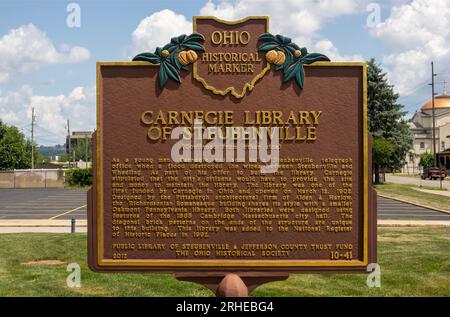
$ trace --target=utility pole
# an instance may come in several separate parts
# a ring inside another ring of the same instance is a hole
[[[86,168],[88,168],[88,139],[86,134],[85,136],[85,160]]]
[[[67,122],[67,142],[66,140],[67,144],[67,151],[69,154],[70,156],[71,150],[70,133],[70,124],[68,119]]]
[[[34,169],[34,127],[35,121],[34,106],[32,109],[31,127],[31,147],[32,145],[31,152],[31,169]]]
[[[66,144],[67,142],[66,148],[66,152],[67,150],[68,156],[69,165],[70,167],[70,163],[71,159],[70,158],[72,154],[71,146],[70,133],[70,123],[68,118],[67,123],[67,137]]]
[[[436,145],[435,126],[435,83],[434,78],[438,75],[434,73],[434,64],[435,63],[431,62],[432,74],[432,81],[431,85],[432,87],[432,137],[433,163],[434,161],[433,166],[436,166]]]

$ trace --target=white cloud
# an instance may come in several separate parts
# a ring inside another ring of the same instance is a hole
[[[335,47],[331,41],[327,39],[323,39],[325,40],[320,40],[316,43],[313,46],[313,50],[321,53],[327,56],[333,61],[365,61],[364,57],[361,55],[356,54],[352,55],[341,55],[337,47]]]
[[[450,2],[446,0],[437,0],[433,1],[423,0],[413,0],[412,2],[392,7],[389,17],[375,28],[371,30],[371,34],[383,41],[387,48],[387,52],[383,57],[383,66],[387,68],[389,78],[400,94],[405,96],[413,93],[418,84],[427,80],[430,76],[430,63],[433,59],[439,65],[447,65],[450,61]],[[442,72],[444,67],[440,66]]]
[[[166,9],[165,10],[159,11],[143,19],[132,33],[132,42],[133,42],[131,52],[133,55],[145,52],[153,52],[158,46],[162,46],[169,42],[171,37],[177,36],[181,34],[190,34],[192,31],[192,23],[187,20],[184,15],[178,14],[170,10]]]
[[[229,1],[225,0],[216,4],[212,1],[208,1],[200,11],[200,15],[211,15],[228,20],[235,20],[254,15],[266,15],[270,17],[270,29],[271,33],[279,33],[293,38],[293,41],[302,46],[306,46],[309,50],[316,49],[321,53],[328,54],[332,60],[363,60],[362,56],[356,55],[344,56],[340,54],[338,50],[329,39],[320,37],[320,31],[329,20],[340,16],[353,14],[365,11],[366,0],[342,0],[338,1],[326,0],[292,0],[286,1],[244,0]]]
[[[46,96],[34,95],[31,86],[22,86],[18,91],[10,91],[4,95],[0,95],[0,119],[7,123],[20,127],[28,137],[30,136],[31,114],[31,109],[34,108],[36,116],[36,142],[39,144],[47,144],[64,143],[65,137],[67,133],[66,126],[67,119],[70,119],[71,130],[93,130],[95,127],[95,87],[76,87],[67,95]]]
[[[78,63],[89,59],[90,53],[88,49],[76,46],[62,45],[61,49],[57,50],[47,35],[32,24],[27,24],[11,30],[0,38],[0,84],[8,82],[12,78],[18,73],[25,73],[31,71],[36,70],[45,65]]]
[[[13,123],[19,126],[25,125],[28,120],[26,120],[26,109],[29,104],[32,91],[31,87],[24,85],[19,90],[10,92],[0,95],[0,119],[8,123],[13,124]],[[20,119],[21,116],[22,122]]]
[[[298,0],[278,1],[256,0],[243,0],[231,1],[225,0],[220,2],[208,1],[200,10],[200,15],[206,16],[211,15],[227,20],[235,20],[254,15],[265,15],[270,16],[270,31],[291,37],[299,45],[308,47],[310,50],[316,47],[326,49],[332,60],[362,60],[361,55],[342,56],[330,40],[321,37],[319,33],[327,21],[339,16],[365,12],[365,4],[368,0],[342,0],[338,1],[326,0]],[[153,52],[156,47],[166,44],[173,36],[190,33],[193,25],[183,15],[179,15],[170,10],[162,10],[151,15],[142,20],[132,34],[132,53]]]

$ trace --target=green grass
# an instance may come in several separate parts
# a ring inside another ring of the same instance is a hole
[[[58,234],[24,233],[22,234],[0,234],[0,241],[2,245],[0,252],[0,296],[213,296],[211,292],[204,287],[193,283],[177,281],[171,274],[95,273],[90,271],[86,263],[86,234]],[[380,228],[379,233],[378,262],[381,267],[381,288],[368,288],[365,283],[367,276],[363,274],[312,274],[292,275],[285,281],[268,283],[259,287],[253,292],[253,296],[450,296],[450,228]],[[72,261],[81,265],[81,288],[67,288],[66,283],[66,265]],[[55,266],[43,265],[24,265],[23,263],[37,260],[60,260],[65,264]]]
[[[375,188],[379,194],[387,197],[400,199],[415,203],[432,207],[445,210],[450,211],[450,197],[437,194],[433,194],[426,192],[422,192],[416,189],[420,189],[417,185],[403,184],[386,183],[381,185],[375,185]],[[433,189],[433,187],[428,187],[424,186],[421,188],[428,189]]]

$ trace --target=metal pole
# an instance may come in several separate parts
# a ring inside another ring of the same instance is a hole
[[[434,72],[434,64],[435,63],[431,62],[432,72],[432,85],[431,83],[432,89],[432,138],[433,162],[434,162],[433,166],[436,167],[436,145],[435,126],[435,87],[434,78],[436,75]]]
[[[31,169],[34,169],[34,122],[35,118],[34,113],[34,106],[32,109],[31,127],[31,147],[32,145],[31,152]]]
[[[86,134],[85,137],[85,164],[86,162],[85,168],[88,168],[87,163],[88,165],[87,161],[88,163],[88,139]]]
[[[76,221],[74,217],[72,217],[71,220],[71,233],[75,233],[76,229]]]
[[[71,153],[71,148],[70,131],[70,124],[68,119],[67,122],[67,134],[68,132],[67,139],[67,151],[69,155],[69,158]]]

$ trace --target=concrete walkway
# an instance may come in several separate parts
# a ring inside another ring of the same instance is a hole
[[[71,233],[71,229],[66,227],[0,227],[0,234],[5,233]],[[77,227],[75,233],[86,233],[87,231],[87,227]]]
[[[71,220],[58,220],[36,219],[26,219],[28,220],[20,219],[2,219],[0,222],[0,228],[3,227],[67,227],[71,228]],[[87,227],[87,220],[75,220],[76,227]]]
[[[422,186],[439,187],[440,185],[440,181],[438,180],[422,180],[419,178],[410,177],[393,175],[391,174],[386,174],[386,182],[401,184],[411,184],[419,186],[422,185]],[[442,181],[442,186],[447,189],[450,190],[450,183],[450,182],[448,177],[447,180]]]
[[[426,189],[414,188],[415,190],[420,191],[426,193],[440,195],[450,197],[450,191],[448,190],[430,190]]]
[[[440,220],[441,221],[427,220],[378,220],[377,225],[378,223],[378,227],[420,227],[424,226],[441,227],[450,227],[450,221],[446,221]]]
[[[28,232],[61,233],[71,233],[71,220],[48,220],[44,219],[40,220],[33,219],[23,220],[19,219],[19,220],[10,219],[4,220],[0,220],[0,233],[19,233]],[[87,232],[87,220],[77,220],[75,224],[75,232],[78,233],[83,232]]]

